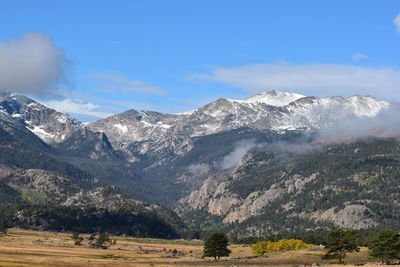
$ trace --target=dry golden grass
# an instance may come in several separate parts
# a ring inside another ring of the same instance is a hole
[[[69,234],[45,232],[15,229],[9,229],[7,236],[0,237],[0,266],[16,266],[20,267],[47,266],[124,266],[216,266],[297,266],[303,264],[311,264],[315,262],[329,266],[344,266],[342,265],[333,265],[326,261],[322,261],[320,257],[324,252],[322,248],[316,247],[304,250],[270,254],[264,257],[253,258],[251,252],[251,247],[231,246],[232,253],[230,257],[217,262],[210,259],[201,259],[202,251],[201,243],[172,241],[153,239],[139,239],[119,237],[111,237],[117,240],[117,244],[107,249],[93,249],[86,246],[78,247],[74,246]],[[363,248],[360,253],[355,253],[349,256],[346,261],[353,264],[364,263],[368,261],[367,250]],[[172,252],[175,248],[182,254],[177,257],[172,257]]]

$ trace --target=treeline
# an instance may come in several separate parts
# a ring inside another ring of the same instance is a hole
[[[304,243],[316,245],[321,245],[325,246],[329,240],[329,234],[331,231],[326,230],[322,231],[299,232],[293,233],[287,232],[274,235],[264,236],[259,237],[253,236],[238,238],[233,235],[228,235],[231,243],[251,245],[257,242],[262,241],[267,241],[276,242],[283,239],[295,239],[303,241]],[[368,246],[372,241],[379,231],[383,229],[361,229],[359,230],[350,230],[355,241],[358,246]]]
[[[0,206],[0,220],[5,227],[17,227],[40,230],[47,230],[65,232],[79,232],[83,233],[104,232],[117,235],[126,235],[142,237],[173,238],[177,238],[181,236],[179,229],[175,229],[156,214],[154,213],[144,213],[134,214],[133,212],[125,211],[112,212],[104,209],[71,207],[49,206],[10,205],[8,206]]]

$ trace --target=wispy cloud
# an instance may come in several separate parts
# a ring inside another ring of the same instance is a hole
[[[353,61],[357,61],[356,62],[364,59],[368,59],[369,57],[367,55],[360,53],[356,53],[358,54],[354,54],[352,57]]]
[[[400,14],[398,14],[395,18],[393,22],[395,24],[396,28],[398,34],[400,34]]]
[[[144,93],[151,94],[166,94],[166,92],[158,87],[139,80],[132,80],[128,79],[124,76],[119,74],[96,73],[91,76],[100,81],[100,86],[104,87],[98,90],[105,92],[113,92],[123,90],[121,91],[132,92]]]
[[[322,130],[318,135],[317,142],[322,142],[326,143],[331,142],[345,142],[360,138],[372,136],[379,137],[395,137],[400,135],[400,118],[398,115],[400,112],[400,105],[397,103],[392,103],[388,108],[383,110],[373,118],[359,117],[351,117],[333,122],[328,128]]]
[[[94,119],[99,118],[103,118],[112,115],[112,113],[106,110],[106,108],[99,105],[94,104],[90,102],[86,102],[78,100],[68,99],[64,99],[62,100],[54,100],[43,102],[48,106],[60,111],[68,113],[72,115],[77,115],[85,117],[90,117]]]
[[[220,166],[224,169],[226,169],[234,166],[239,163],[239,162],[248,151],[252,148],[256,146],[254,140],[246,140],[248,141],[244,141],[237,143],[233,151],[224,157],[220,163]]]
[[[400,70],[391,68],[374,68],[335,64],[309,64],[299,65],[279,62],[270,64],[255,64],[229,68],[223,67],[218,67],[214,69],[209,73],[193,74],[191,76],[198,79],[222,83],[236,87],[252,93],[274,89],[290,91],[294,90],[305,95],[330,95],[371,94],[378,97],[389,98],[398,97],[398,91],[400,87]]]
[[[43,97],[58,95],[57,88],[61,83],[66,83],[66,70],[70,63],[66,58],[62,49],[54,45],[50,36],[39,33],[27,33],[18,38],[4,41],[0,41],[0,91],[10,90],[24,94],[30,94]]]

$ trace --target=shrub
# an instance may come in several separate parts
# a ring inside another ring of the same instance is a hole
[[[283,239],[276,242],[268,241],[259,241],[252,245],[252,251],[254,255],[260,256],[265,254],[268,253],[280,252],[292,250],[298,250],[308,248],[313,246],[315,245],[305,243],[301,240],[293,239]]]

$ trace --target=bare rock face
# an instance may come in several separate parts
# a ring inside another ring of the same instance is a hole
[[[356,229],[363,229],[377,226],[378,224],[371,216],[373,213],[369,208],[364,205],[356,204],[349,204],[340,210],[336,211],[336,208],[331,208],[325,211],[317,212],[311,216],[317,221],[327,221],[332,222],[335,226],[339,228]]]
[[[218,177],[211,177],[206,179],[202,185],[199,189],[194,191],[188,196],[180,200],[178,209],[176,210],[182,213],[189,210],[193,210],[205,209],[211,214],[219,216],[224,215],[229,212],[232,207],[242,203],[236,194],[230,194],[226,187],[230,184],[225,181],[218,179]]]
[[[249,218],[257,215],[261,213],[262,208],[267,207],[268,203],[278,198],[282,195],[284,191],[278,187],[274,189],[270,189],[264,192],[253,192],[244,200],[240,206],[229,212],[222,222],[226,223],[239,222],[239,223],[244,221]]]
[[[270,203],[289,194],[300,194],[304,189],[305,185],[317,179],[318,173],[313,174],[308,177],[303,177],[299,175],[295,175],[291,178],[281,183],[272,184],[269,189],[262,191],[255,191],[251,193],[244,199],[229,190],[229,187],[233,180],[226,176],[227,172],[206,179],[199,189],[194,191],[187,197],[181,199],[176,212],[183,214],[189,210],[206,210],[210,214],[223,217],[223,223],[227,224],[234,223],[240,223],[250,218],[261,214],[264,208]],[[241,166],[245,168],[245,164],[242,161]],[[237,172],[232,174],[233,177],[237,176]],[[235,170],[240,173],[240,167]]]

